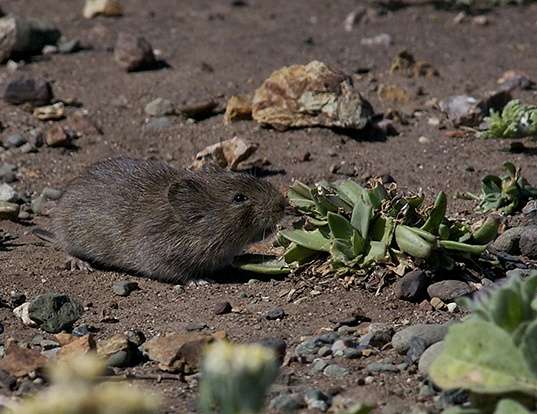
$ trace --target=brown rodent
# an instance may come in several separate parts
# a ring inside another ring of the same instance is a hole
[[[164,282],[179,283],[194,278],[208,278],[214,271],[226,266],[250,243],[268,235],[283,216],[286,203],[281,193],[271,184],[249,175],[229,172],[215,166],[199,171],[177,170],[163,162],[139,160],[127,158],[116,158],[99,162],[89,167],[87,171],[68,185],[53,213],[53,231],[56,242],[69,255],[87,262],[110,268],[120,269]]]

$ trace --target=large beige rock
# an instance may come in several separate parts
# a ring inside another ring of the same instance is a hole
[[[252,116],[259,123],[269,125],[278,129],[284,129],[292,127],[303,127],[320,126],[359,130],[365,127],[373,113],[372,107],[358,92],[353,89],[351,77],[341,72],[337,71],[318,61],[313,61],[306,65],[294,65],[282,68],[276,71],[256,90],[252,105]]]

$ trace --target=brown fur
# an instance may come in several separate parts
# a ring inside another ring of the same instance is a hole
[[[165,282],[177,283],[192,278],[206,277],[225,266],[251,242],[268,234],[282,217],[285,205],[284,197],[269,183],[248,175],[228,172],[217,168],[196,172],[175,169],[162,162],[117,158],[96,163],[67,187],[54,212],[53,229],[57,242],[69,255],[103,266],[121,269]],[[248,198],[241,201],[240,193]]]

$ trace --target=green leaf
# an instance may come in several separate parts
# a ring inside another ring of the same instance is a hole
[[[364,251],[365,245],[365,241],[356,230],[353,229],[352,244],[355,257],[356,256],[363,253]]]
[[[318,251],[312,250],[302,246],[298,245],[295,243],[291,243],[284,253],[284,258],[285,262],[289,264],[294,263],[302,264],[306,262],[318,253]]]
[[[510,333],[514,332],[518,326],[525,320],[523,301],[521,295],[514,289],[510,287],[503,287],[502,289],[498,289],[495,294],[491,299],[490,307],[491,311],[491,315],[493,322],[503,329]]]
[[[298,229],[292,230],[284,230],[280,231],[281,235],[290,241],[296,243],[297,245],[305,247],[311,250],[329,252],[330,247],[330,243],[329,239],[325,238],[322,233],[318,229],[313,231],[309,231]]]
[[[297,197],[299,197],[307,199],[312,200],[311,192],[311,188],[308,186],[299,181],[294,181],[289,187],[288,194],[290,192]]]
[[[368,237],[370,222],[372,218],[373,214],[373,208],[371,204],[366,201],[364,197],[360,197],[355,203],[351,218],[351,224],[355,229],[359,231],[363,239],[367,239]]]
[[[342,264],[345,265],[355,257],[352,246],[349,241],[340,239],[333,239],[331,243],[330,253],[335,267]]]
[[[438,236],[438,230],[440,225],[444,219],[446,213],[447,205],[447,198],[444,192],[441,191],[437,196],[433,207],[431,210],[428,218],[424,225],[420,228],[423,230],[431,233]]]
[[[327,214],[328,224],[334,238],[339,239],[350,241],[353,236],[353,228],[348,220],[340,214],[330,212]]]
[[[531,372],[537,377],[537,320],[532,321],[526,329],[521,341],[520,345],[520,349],[525,358]]]
[[[486,249],[487,245],[473,245],[454,241],[448,240],[440,240],[439,243],[440,246],[448,250],[451,250],[478,256],[482,254]]]
[[[513,392],[519,391],[533,395],[537,395],[537,378],[532,375],[527,366],[521,351],[516,347],[509,334],[492,323],[475,319],[471,319],[462,323],[450,326],[442,352],[432,364],[429,373],[434,383],[445,389],[463,388],[482,394],[493,394]]]
[[[483,414],[481,410],[477,409],[469,408],[464,408],[459,406],[449,407],[448,409],[443,411],[442,414]]]
[[[502,399],[497,405],[494,414],[533,414],[524,407],[524,406],[517,402],[513,400],[509,399]]]
[[[367,194],[367,190],[355,182],[351,180],[345,180],[337,185],[338,192],[342,192],[354,205],[357,201],[361,199],[363,195]]]
[[[377,186],[367,192],[368,193],[370,202],[374,209],[375,209],[379,208],[388,195],[386,189],[381,185],[377,185]]]
[[[288,274],[291,270],[283,259],[272,256],[257,254],[245,254],[236,257],[233,262],[233,266],[242,270],[245,271],[263,274],[272,275]]]

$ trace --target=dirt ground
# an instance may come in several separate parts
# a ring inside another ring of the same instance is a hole
[[[429,117],[444,117],[426,102],[465,92],[479,96],[496,87],[496,80],[506,69],[519,69],[531,75],[537,70],[537,56],[534,51],[537,6],[497,8],[487,13],[488,25],[476,25],[470,19],[455,25],[457,11],[436,9],[430,2],[409,2],[354,26],[351,32],[344,31],[344,18],[364,1],[348,0],[328,1],[246,0],[244,7],[228,1],[125,0],[126,14],[120,18],[82,19],[82,1],[34,0],[4,0],[0,6],[7,12],[54,21],[67,38],[78,38],[93,48],[73,54],[44,56],[24,65],[19,71],[51,80],[57,97],[77,99],[102,128],[104,134],[79,139],[75,150],[42,147],[37,153],[0,152],[0,161],[17,164],[21,174],[16,189],[38,195],[45,186],[61,188],[89,164],[105,157],[122,154],[163,159],[178,167],[188,165],[199,149],[237,135],[259,143],[258,155],[270,160],[266,178],[284,189],[295,178],[311,183],[319,179],[336,179],[330,167],[343,161],[356,166],[358,178],[374,175],[391,174],[401,187],[412,190],[422,188],[429,197],[441,189],[451,195],[458,191],[478,191],[481,176],[499,172],[502,161],[511,160],[520,165],[529,181],[537,184],[537,169],[533,151],[519,154],[509,153],[509,143],[468,138],[448,138],[444,130],[428,123]],[[112,292],[112,283],[126,279],[124,274],[100,271],[90,274],[63,270],[62,254],[28,235],[31,226],[1,221],[0,228],[17,237],[14,250],[0,253],[0,297],[7,297],[12,290],[30,298],[50,290],[69,294],[90,305],[82,320],[98,328],[97,339],[134,328],[142,330],[148,338],[159,333],[182,331],[190,323],[206,323],[211,331],[225,330],[232,340],[247,342],[274,335],[286,340],[290,353],[301,337],[333,326],[332,320],[360,306],[373,321],[402,326],[409,323],[442,321],[452,317],[444,311],[430,311],[396,299],[390,287],[377,294],[360,288],[346,289],[338,280],[298,276],[246,284],[229,270],[229,283],[175,290],[173,286],[137,278],[141,290],[121,299]],[[180,104],[252,92],[273,71],[285,65],[308,62],[317,59],[351,74],[363,68],[371,69],[357,84],[378,113],[395,107],[410,115],[408,125],[395,124],[400,134],[380,140],[338,134],[328,129],[306,129],[281,132],[261,128],[252,120],[224,126],[222,114],[193,124],[175,116],[171,127],[159,130],[146,128],[145,104],[159,96]],[[292,388],[311,386],[379,404],[383,412],[401,412],[418,404],[434,411],[432,398],[418,396],[421,379],[418,374],[379,374],[371,385],[363,385],[363,367],[381,356],[343,361],[353,373],[341,380],[310,376],[308,367],[297,363],[285,368],[280,382]],[[169,68],[135,73],[124,73],[114,61],[112,47],[119,31],[128,31],[145,36],[169,64]],[[195,393],[183,382],[144,383],[165,396],[164,412],[194,412],[196,406]],[[439,77],[408,79],[387,72],[394,55],[406,48],[417,58],[431,63],[439,71]],[[20,108],[0,102],[0,120],[5,128],[1,137],[44,125]],[[411,92],[411,101],[403,108],[379,102],[374,86],[383,83],[401,84]],[[0,309],[0,317],[5,327],[4,338],[30,339],[39,332],[22,324],[9,309]],[[383,33],[392,35],[393,45],[363,46],[359,40]],[[213,313],[215,304],[226,299],[241,312],[218,316]],[[278,322],[261,317],[267,310],[281,306],[288,316]],[[473,207],[469,202],[452,201],[449,212],[467,214]],[[515,93],[527,103],[536,102],[532,91]],[[39,215],[32,223],[46,228],[50,218]],[[288,302],[286,292],[300,287],[302,294]],[[158,372],[153,364],[134,369],[145,373]],[[102,323],[103,315],[114,316],[118,323]],[[5,67],[0,68],[2,81],[11,75]],[[308,295],[314,287],[320,287],[321,295]],[[395,357],[388,349],[381,357]],[[311,154],[310,161],[302,161],[306,152]],[[426,144],[417,139],[422,136],[429,138]],[[292,303],[301,296],[307,297],[297,304]]]

